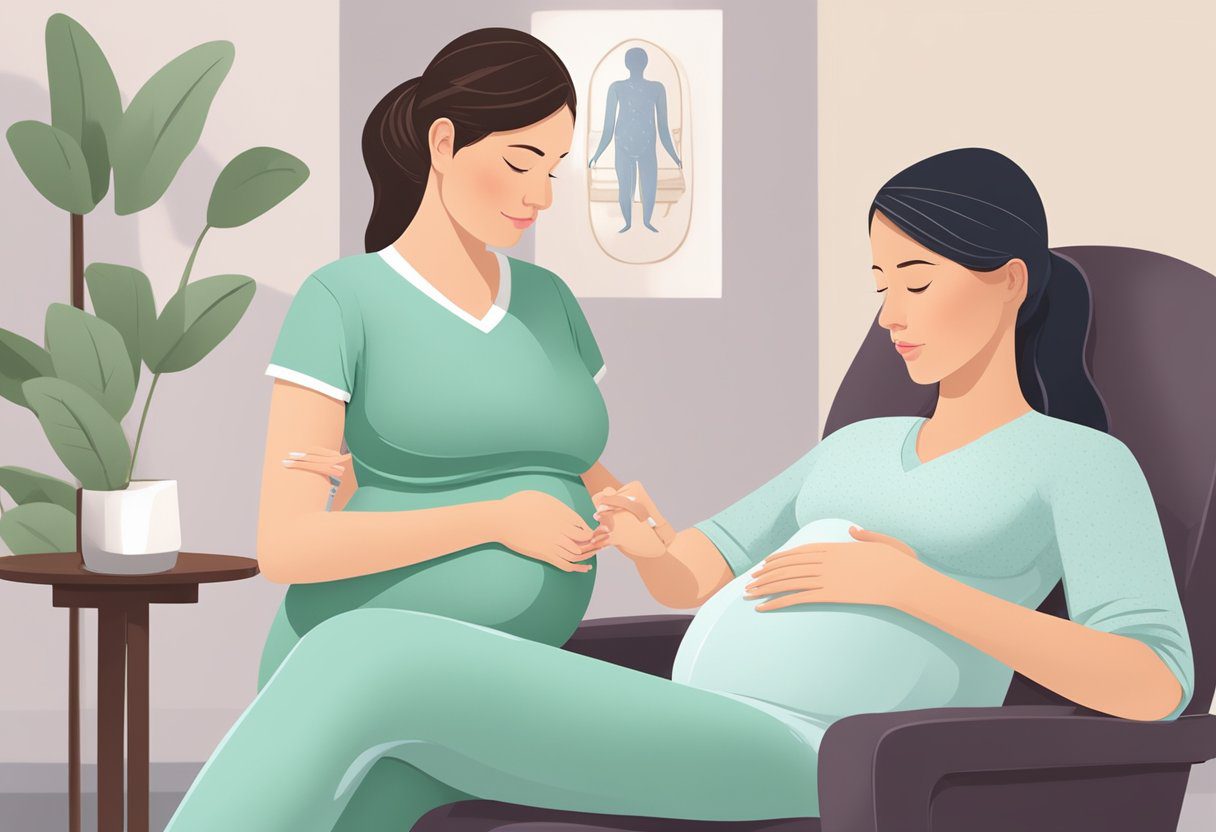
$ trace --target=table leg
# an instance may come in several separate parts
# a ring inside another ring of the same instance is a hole
[[[98,660],[99,670],[98,693],[97,760],[98,832],[123,832],[124,818],[124,703],[126,668],[126,609],[124,604],[112,603],[99,606]]]
[[[149,606],[147,602],[132,604],[127,610],[126,638],[127,642],[127,712],[128,732],[127,807],[129,832],[148,832],[149,827]]]
[[[68,714],[69,724],[68,728],[69,828],[70,832],[80,832],[81,827],[80,744],[80,684],[79,661],[79,624],[80,616],[79,607],[69,607],[69,623]]]

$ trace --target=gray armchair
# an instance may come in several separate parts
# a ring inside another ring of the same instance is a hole
[[[926,832],[1052,829],[1157,832],[1176,829],[1191,766],[1216,757],[1216,715],[1207,714],[1216,688],[1216,562],[1216,502],[1216,375],[1209,367],[1214,351],[1208,329],[1216,319],[1216,277],[1174,258],[1134,249],[1104,246],[1074,246],[1055,250],[1080,266],[1092,289],[1093,311],[1086,353],[1094,381],[1108,408],[1111,432],[1129,446],[1144,471],[1157,505],[1192,640],[1196,674],[1194,696],[1181,717],[1168,723],[1125,720],[1079,706],[1015,672],[1003,706],[992,708],[940,708],[854,715],[833,723],[823,737],[819,765],[820,818],[708,822],[559,811],[485,800],[462,801],[432,810],[414,825],[415,832],[677,832]],[[885,415],[930,415],[937,389],[912,383],[876,319],[842,383],[829,414],[824,434],[858,420]],[[667,678],[690,615],[653,615],[586,620],[563,648]],[[1038,609],[1068,617],[1061,583]]]

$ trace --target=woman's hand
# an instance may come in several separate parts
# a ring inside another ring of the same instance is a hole
[[[674,531],[658,510],[650,496],[639,482],[633,481],[618,488],[608,487],[593,495],[593,500],[598,510],[594,516],[603,524],[600,528],[607,529],[608,545],[613,545],[629,558],[657,558],[666,554],[668,545],[674,537]]]
[[[303,470],[317,473],[340,481],[346,470],[346,465],[350,462],[351,453],[342,454],[334,450],[318,446],[310,446],[308,451],[293,451],[289,453],[289,458],[282,460],[283,465],[294,470]]]
[[[898,608],[929,567],[921,562],[915,550],[900,540],[887,535],[853,526],[849,530],[857,542],[827,542],[806,544],[769,555],[758,569],[750,573],[757,579],[746,587],[745,599],[791,591],[788,595],[763,602],[754,608],[761,612],[804,603],[835,602],[884,605]]]
[[[587,572],[592,565],[579,563],[594,555],[606,545],[607,531],[593,531],[573,509],[551,495],[533,490],[526,490],[511,494],[497,501],[500,509],[494,532],[496,541],[523,555],[550,563],[567,572]]]
[[[629,509],[611,509],[600,514],[606,515],[600,528],[606,530],[606,545],[612,545],[632,560],[639,560],[661,557],[667,553],[667,543],[658,536],[655,529],[641,519]]]

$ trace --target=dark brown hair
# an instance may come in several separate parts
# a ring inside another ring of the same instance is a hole
[[[419,209],[429,175],[430,159],[427,135],[435,119],[448,117],[455,126],[454,153],[491,133],[518,129],[531,125],[568,106],[574,114],[577,95],[566,67],[552,49],[528,33],[508,28],[483,28],[463,34],[450,42],[433,58],[421,76],[401,83],[384,96],[371,112],[362,135],[363,158],[373,184],[374,203],[365,233],[365,248],[368,253],[385,248],[400,236]]]

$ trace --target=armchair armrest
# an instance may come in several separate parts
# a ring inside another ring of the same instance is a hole
[[[662,614],[585,619],[562,647],[570,651],[665,678],[670,678],[675,656],[680,642],[693,617],[689,614]]]
[[[820,747],[819,788],[824,829],[929,831],[933,790],[946,775],[977,772],[1073,770],[1103,766],[1131,766],[1171,770],[1216,758],[1216,716],[1205,714],[1183,716],[1171,721],[1138,721],[1103,715],[1082,715],[1080,706],[1023,706],[940,708],[853,715],[836,721],[827,729]]]

